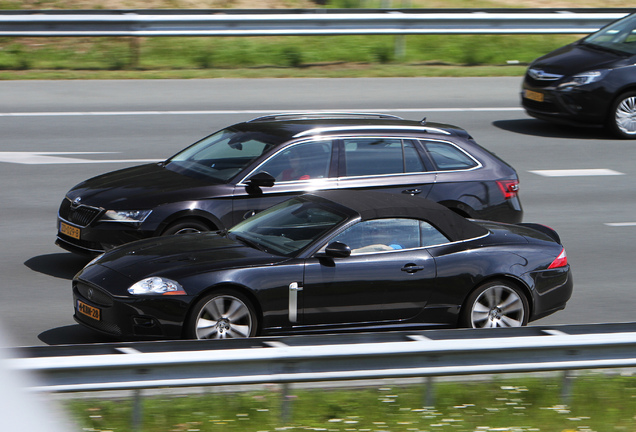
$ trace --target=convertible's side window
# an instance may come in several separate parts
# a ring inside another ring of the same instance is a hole
[[[420,242],[419,221],[411,219],[381,219],[364,221],[350,227],[331,241],[338,241],[348,245],[352,250],[352,255],[363,253],[390,251],[418,247]]]
[[[433,226],[427,222],[423,221],[419,221],[420,227],[420,245],[424,247],[429,246],[444,244],[449,242],[448,238]]]
[[[348,138],[343,140],[344,144],[346,167],[346,176],[361,176],[397,174],[416,172],[421,172],[426,170],[417,150],[412,142],[399,139],[371,137],[367,138]]]
[[[348,245],[352,251],[352,255],[368,253],[391,251],[436,245],[447,243],[448,239],[437,229],[425,221],[401,218],[390,218],[386,219],[379,219],[360,222],[348,228],[329,242],[337,241]]]
[[[274,176],[277,182],[319,179],[328,177],[332,151],[332,141],[314,141],[290,146],[275,155],[259,167],[257,171],[265,171]]]

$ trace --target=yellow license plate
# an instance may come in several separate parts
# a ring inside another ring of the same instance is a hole
[[[76,227],[70,225],[63,222],[61,222],[60,225],[60,233],[79,240],[80,238],[80,229]]]
[[[544,100],[544,94],[542,93],[529,90],[525,90],[524,96],[528,99],[539,102],[543,102]]]
[[[93,307],[79,300],[78,300],[77,304],[77,308],[78,312],[82,314],[98,321],[101,320],[101,310],[98,308]]]

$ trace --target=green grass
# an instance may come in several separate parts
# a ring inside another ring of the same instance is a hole
[[[405,36],[404,41],[404,54],[398,58],[395,53],[395,36],[333,36],[317,37],[173,38],[169,37],[143,38],[30,38],[26,39],[0,38],[0,79],[37,79],[202,78],[311,77],[462,76],[517,76],[523,73],[525,65],[537,57],[574,40],[576,36],[548,35],[501,36],[497,35],[428,35],[424,36]]]
[[[440,382],[435,384],[435,406],[424,406],[425,386],[386,386],[369,388],[318,390],[297,390],[290,396],[291,408],[287,422],[282,422],[280,389],[273,386],[271,390],[245,393],[223,393],[215,392],[186,396],[148,396],[143,399],[143,425],[141,430],[145,432],[202,431],[226,432],[239,431],[255,431],[393,432],[444,431],[469,432],[506,431],[593,432],[636,431],[636,380],[633,376],[590,374],[576,377],[568,406],[561,404],[561,377],[546,377],[498,378],[486,381]],[[131,399],[81,400],[66,401],[66,408],[83,431],[131,431]]]

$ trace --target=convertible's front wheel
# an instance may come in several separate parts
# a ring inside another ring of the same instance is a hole
[[[251,302],[240,293],[232,290],[228,290],[209,295],[203,298],[194,306],[193,311],[186,324],[186,337],[190,339],[220,339],[252,337],[256,335],[257,325],[257,319]]]
[[[495,281],[483,285],[479,287],[469,295],[461,313],[460,323],[462,327],[475,328],[518,327],[526,325],[529,318],[529,308],[527,299],[523,292],[515,286],[506,282]]]

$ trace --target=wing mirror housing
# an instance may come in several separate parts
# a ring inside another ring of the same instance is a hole
[[[246,182],[249,186],[254,187],[271,187],[275,184],[275,179],[272,175],[265,171],[260,171],[249,178]]]
[[[345,258],[351,256],[351,248],[347,245],[341,242],[335,242],[331,243],[326,246],[325,252],[326,256],[334,258]]]

